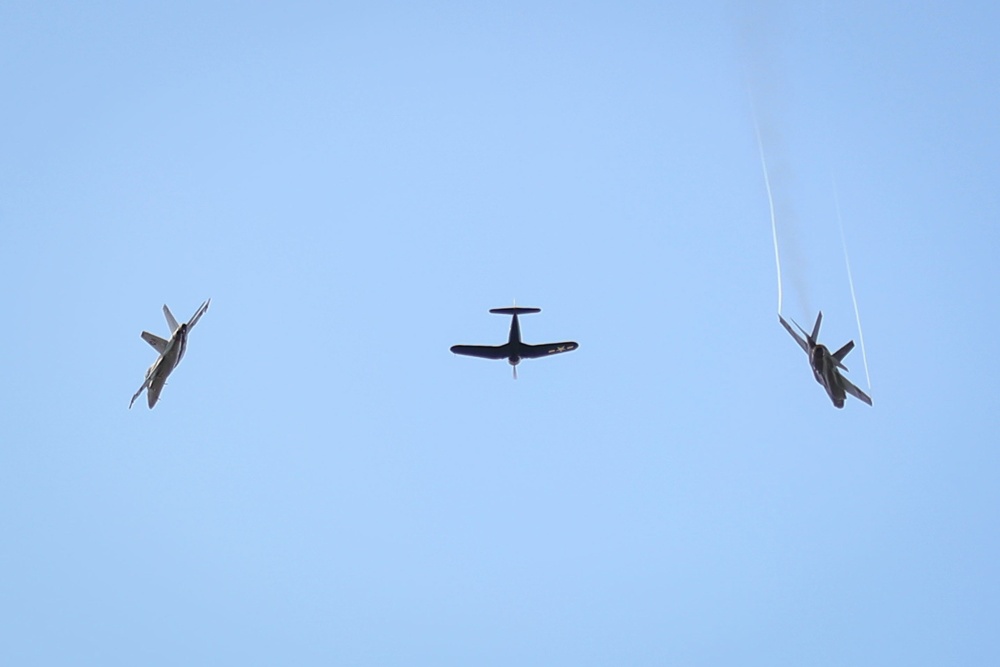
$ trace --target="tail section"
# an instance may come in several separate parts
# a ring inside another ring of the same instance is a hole
[[[838,367],[845,371],[850,370],[841,362],[854,347],[854,342],[853,339],[831,355],[835,361]]]
[[[821,325],[822,317],[822,312],[820,311],[818,315],[811,334],[806,332],[794,319],[792,320],[795,325],[807,340],[810,347],[815,346],[818,340],[818,333]]]
[[[838,350],[831,355],[840,363],[854,347],[854,340],[850,341]]]
[[[516,347],[521,345],[521,335],[518,314],[513,314],[508,339],[508,345]]]
[[[513,307],[506,307],[490,309],[489,313],[507,315],[512,316],[511,325],[508,340],[508,344],[513,345],[517,345],[521,344],[521,336],[518,315],[523,314],[532,314],[541,312],[541,308],[511,306]]]
[[[820,328],[822,320],[822,311],[819,311],[817,318],[814,325],[810,339],[813,344],[816,344],[818,340],[818,335]]]
[[[164,304],[163,309],[164,314],[170,330],[171,335],[179,329],[179,324],[172,314],[170,310],[166,304]]]
[[[541,312],[541,308],[519,307],[513,306],[515,307],[493,308],[488,312],[495,314],[509,315],[532,314]]]
[[[149,343],[161,356],[166,350],[168,345],[168,341],[149,332],[143,331],[141,334],[142,339]]]

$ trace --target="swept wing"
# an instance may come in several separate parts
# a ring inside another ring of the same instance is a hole
[[[152,375],[152,372],[148,372],[146,378],[143,383],[130,400],[129,408],[130,410],[135,401],[141,394],[145,390],[146,390],[150,383]]]
[[[188,323],[188,328],[189,330],[194,327],[197,322],[208,309],[211,299],[209,299],[202,304],[191,318]]]
[[[129,408],[130,409],[136,400],[142,392],[142,391],[146,389],[148,384],[148,380],[146,380],[133,396],[130,401]]]
[[[806,353],[809,354],[809,346],[803,338],[793,330],[791,326],[779,315],[779,320],[782,325],[789,333]]]
[[[842,375],[840,375],[840,379],[846,392],[871,406],[873,405],[872,400],[870,397]]]

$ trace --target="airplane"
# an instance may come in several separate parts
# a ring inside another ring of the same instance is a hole
[[[515,307],[493,308],[489,312],[494,314],[511,315],[512,320],[507,344],[496,346],[466,345],[455,345],[450,348],[453,353],[490,359],[506,359],[513,368],[513,378],[517,380],[517,366],[523,358],[538,358],[574,350],[578,348],[578,343],[569,341],[565,342],[533,345],[522,343],[518,315],[523,314],[531,314],[540,312],[541,308]]]
[[[822,319],[822,314],[820,310],[811,334],[807,334],[796,322],[795,325],[807,339],[800,337],[779,314],[779,321],[808,355],[815,378],[826,390],[835,407],[842,408],[848,393],[869,405],[873,406],[871,398],[842,375],[838,368],[847,371],[842,361],[855,345],[852,339],[837,351],[831,354],[825,346],[816,342]]]
[[[185,353],[188,334],[209,307],[210,299],[202,304],[187,323],[178,324],[168,307],[164,304],[163,311],[171,332],[170,339],[166,340],[146,331],[141,332],[141,337],[158,352],[159,356],[148,369],[143,384],[130,400],[129,409],[143,391],[147,390],[148,407],[152,409],[157,402],[161,391],[169,375],[179,364]]]

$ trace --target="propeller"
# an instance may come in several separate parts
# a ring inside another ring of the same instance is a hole
[[[515,364],[513,367],[512,365],[513,373],[513,379],[516,380],[517,380],[517,367]]]

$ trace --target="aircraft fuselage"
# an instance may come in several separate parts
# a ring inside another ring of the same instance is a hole
[[[507,346],[509,354],[507,358],[508,362],[511,366],[517,366],[521,360],[520,350],[522,343],[518,315],[514,314],[512,319]]]
[[[146,376],[149,382],[147,393],[148,407],[152,408],[158,400],[159,395],[170,374],[179,364],[184,354],[187,340],[188,325],[184,322],[171,338],[164,353],[150,366]]]
[[[836,364],[825,345],[819,344],[812,347],[809,354],[810,362],[816,381],[824,387],[836,408],[843,408],[846,397],[846,393],[840,381],[840,375],[836,368]]]
[[[848,378],[841,374],[840,369],[847,370],[841,361],[854,348],[854,342],[850,341],[832,354],[826,346],[816,342],[822,318],[822,312],[819,312],[811,334],[807,332],[796,323],[796,327],[801,331],[802,337],[789,325],[779,313],[778,318],[780,323],[807,355],[816,381],[824,387],[835,407],[843,409],[847,393],[849,393],[870,406],[872,402],[870,397],[853,384]]]

